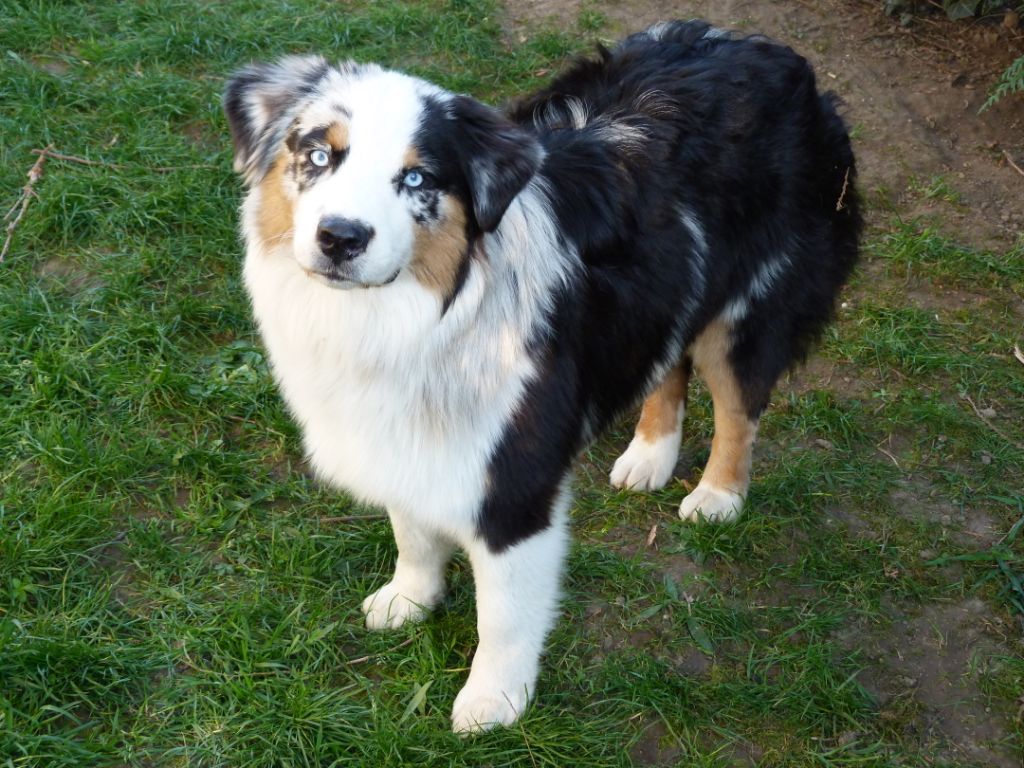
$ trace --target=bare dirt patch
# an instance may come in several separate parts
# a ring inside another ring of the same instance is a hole
[[[1015,714],[982,694],[979,683],[981,674],[1011,652],[1001,640],[1006,634],[991,615],[990,608],[980,599],[972,598],[956,602],[928,604],[917,615],[896,617],[884,633],[857,625],[844,631],[839,642],[860,652],[868,665],[860,672],[859,681],[876,699],[883,718],[902,737],[915,742],[926,753],[941,761],[964,761],[996,768],[1019,768],[1020,760],[1003,741]]]
[[[89,290],[94,290],[102,287],[103,283],[100,279],[86,271],[81,266],[61,257],[52,257],[43,262],[38,268],[37,272],[41,277],[59,284],[65,288],[68,292],[76,294]]]
[[[812,356],[803,364],[790,371],[778,384],[772,399],[774,404],[782,402],[789,394],[800,395],[819,390],[829,390],[842,399],[867,399],[882,386],[882,382],[873,377],[873,371],[848,363]]]
[[[908,521],[926,521],[941,526],[942,530],[956,542],[969,549],[986,549],[994,544],[1001,535],[1001,524],[984,510],[976,506],[969,509],[955,504],[924,482],[909,478],[897,482],[889,494],[890,503],[896,515]]]

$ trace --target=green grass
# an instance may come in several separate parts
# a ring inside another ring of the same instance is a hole
[[[0,193],[11,206],[38,149],[49,145],[104,165],[48,161],[0,277],[0,766],[630,765],[652,763],[726,767],[746,756],[763,766],[968,766],[919,729],[918,707],[885,704],[861,680],[881,668],[861,652],[904,614],[975,596],[989,605],[995,651],[977,679],[978,693],[1002,725],[1004,755],[1022,749],[1021,725],[1012,718],[1024,678],[1018,628],[1024,560],[1020,476],[1024,461],[1024,369],[1011,355],[1020,338],[1024,261],[1021,246],[996,253],[961,244],[924,222],[897,222],[871,234],[864,267],[820,353],[832,377],[780,389],[762,427],[750,513],[734,526],[690,527],[676,520],[683,484],[649,495],[612,492],[604,476],[629,433],[626,423],[590,449],[581,465],[563,619],[550,642],[536,704],[517,727],[466,741],[448,733],[449,708],[466,675],[475,641],[471,573],[458,559],[444,608],[421,626],[382,636],[364,631],[357,605],[390,573],[395,547],[382,520],[331,522],[364,511],[306,476],[297,434],[273,387],[240,283],[236,215],[239,197],[218,97],[226,74],[250,60],[308,49],[397,65],[492,101],[528,88],[603,27],[603,17],[585,8],[579,38],[567,30],[532,34],[522,45],[503,38],[500,7],[486,0],[395,2],[60,3],[10,0],[0,16]],[[693,395],[684,448],[686,475],[707,457],[711,403],[700,389]],[[998,535],[975,541],[957,510],[988,518]],[[938,179],[923,192],[955,203],[955,192]],[[656,547],[644,546],[651,525],[658,525]]]

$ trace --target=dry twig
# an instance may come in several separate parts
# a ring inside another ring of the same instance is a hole
[[[1007,150],[1003,149],[1002,152],[1010,166],[1016,170],[1020,174],[1024,177],[1024,169],[1017,165],[1010,154]]]
[[[417,639],[417,635],[407,639],[401,643],[386,650],[380,653],[370,654],[350,660],[346,663],[350,665],[365,663],[376,657],[399,650],[413,643]]]
[[[3,218],[5,222],[17,211],[16,217],[7,224],[5,241],[0,253],[0,262],[3,262],[12,241],[14,231],[23,217],[30,201],[35,195],[34,186],[41,176],[44,162],[49,159],[94,167],[101,167],[127,171],[131,166],[116,163],[96,161],[86,158],[55,151],[52,144],[42,149],[32,149],[31,154],[36,155],[37,159],[28,173],[29,181],[22,189],[19,197]],[[187,165],[158,167],[145,169],[160,173],[167,173],[185,169],[209,169],[216,166],[208,164],[185,164]]]
[[[849,180],[850,168],[848,167],[845,172],[843,184],[839,197],[836,204],[836,212],[842,211],[845,206],[844,202],[846,193],[847,193]]]
[[[1017,448],[1019,450],[1024,451],[1024,445],[1008,436],[992,423],[990,419],[981,412],[970,396],[965,394],[960,397],[970,404],[975,413],[990,429],[1006,441]]]
[[[2,263],[9,249],[13,237],[14,231],[23,217],[30,201],[35,195],[34,186],[41,176],[44,163],[52,146],[38,152],[39,156],[27,174],[29,180],[22,188],[19,198],[5,216],[4,220],[8,220],[17,208],[18,212],[14,219],[9,222],[6,228],[6,236],[4,244],[0,252],[0,263]]]
[[[52,145],[43,150],[37,149],[30,150],[32,154],[51,157],[58,160],[93,166],[99,166],[121,169],[125,167],[114,163],[107,163],[89,160],[81,157],[66,154],[53,150]]]
[[[317,519],[322,524],[334,524],[371,521],[388,519],[386,514],[367,514],[365,515],[355,515],[332,517],[321,517]]]
[[[896,457],[889,451],[883,448],[879,445],[876,445],[876,449],[891,460],[898,469],[902,469]]]
[[[129,170],[132,166],[111,162],[97,161],[82,157],[53,151],[50,147],[43,150],[35,149],[31,150],[32,154],[45,155],[56,160],[94,167],[101,167],[119,170]],[[187,164],[185,165],[148,168],[144,166],[137,166],[143,169],[161,173],[167,173],[185,169],[210,169],[216,167],[209,164]]]

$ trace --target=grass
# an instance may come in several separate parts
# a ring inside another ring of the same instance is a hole
[[[331,518],[368,513],[306,476],[296,433],[273,388],[240,284],[235,212],[239,197],[218,97],[226,73],[250,60],[304,49],[392,63],[492,101],[529,87],[581,44],[566,32],[531,33],[521,45],[504,41],[499,7],[486,0],[395,2],[60,3],[11,0],[0,25],[0,192],[14,201],[36,149],[48,145],[105,164],[86,166],[49,159],[0,279],[0,766],[630,765],[899,766],[972,764],[938,736],[919,732],[921,706],[897,706],[863,680],[886,669],[863,652],[906,614],[976,596],[988,605],[990,662],[976,673],[977,699],[1001,725],[999,754],[1020,754],[1023,733],[1013,715],[1024,678],[1019,637],[1021,601],[1024,378],[1010,351],[1019,338],[1024,251],[991,252],[959,244],[925,222],[895,221],[872,234],[863,268],[817,361],[831,373],[782,386],[764,421],[749,515],[730,527],[687,527],[674,518],[683,485],[646,495],[612,492],[604,475],[628,434],[628,423],[592,447],[581,464],[564,617],[550,643],[537,703],[517,727],[467,741],[448,733],[448,709],[467,672],[475,640],[471,573],[457,560],[446,606],[423,625],[388,635],[366,633],[358,613],[360,598],[387,578],[395,556],[389,529],[379,518],[331,523]],[[712,421],[707,395],[693,396],[684,449],[686,474],[705,459]],[[924,194],[956,202],[955,189],[931,181]],[[589,38],[604,22],[589,9],[579,19]],[[975,517],[992,525],[980,538],[963,533]]]

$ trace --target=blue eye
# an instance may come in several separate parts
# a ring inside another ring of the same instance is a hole
[[[410,170],[405,175],[403,179],[403,184],[407,187],[413,189],[417,188],[423,185],[424,181],[424,177],[422,173],[416,170]]]
[[[325,167],[329,164],[330,156],[327,151],[320,149],[315,149],[309,153],[309,160],[314,166],[321,167]]]

